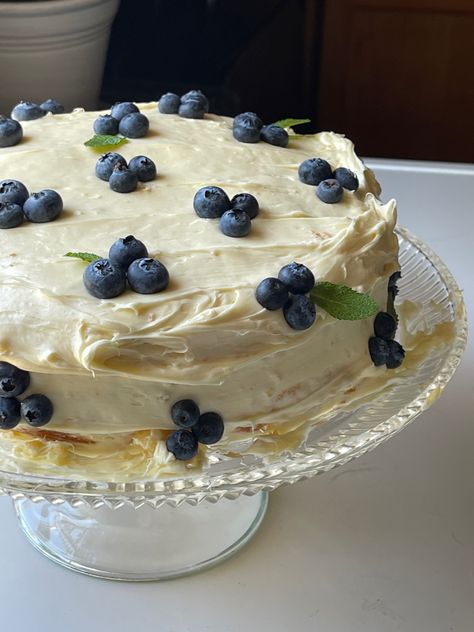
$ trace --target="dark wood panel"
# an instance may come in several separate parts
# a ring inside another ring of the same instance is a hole
[[[462,0],[391,0],[328,0],[326,6],[321,74],[319,123],[322,128],[344,132],[355,140],[359,153],[366,155],[461,161],[474,161],[474,2]]]

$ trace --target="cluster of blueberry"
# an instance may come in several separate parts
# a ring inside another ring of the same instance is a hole
[[[219,227],[223,234],[232,237],[243,237],[249,234],[251,227],[251,220],[257,216],[259,211],[259,205],[257,199],[252,195],[248,193],[240,193],[236,195],[230,200],[226,193],[222,188],[215,186],[208,186],[200,189],[196,192],[193,202],[194,209],[197,215],[202,218],[213,219],[219,218]]]
[[[113,105],[111,109],[111,114],[101,115],[94,121],[93,129],[96,134],[105,135],[115,135],[119,133],[123,136],[129,138],[142,138],[148,133],[149,127],[149,120],[144,114],[140,113],[139,108],[132,102],[120,102]]]
[[[29,396],[21,402],[16,398],[23,393],[28,387],[30,383],[30,377],[29,373],[18,368],[7,362],[0,361],[0,429],[8,430],[16,427],[22,418],[30,425],[36,427],[42,426],[48,423],[52,417],[53,413],[53,406],[50,400],[45,395],[39,394],[34,394]]]
[[[217,412],[208,412],[201,414],[199,408],[195,402],[190,399],[177,401],[171,408],[171,416],[178,429],[170,434],[166,440],[167,449],[174,454],[175,458],[179,460],[188,460],[194,457],[197,453],[199,443],[210,445],[216,443],[221,439],[224,432],[224,423],[222,418]]]
[[[11,115],[12,119],[19,121],[27,121],[41,118],[48,113],[55,114],[59,114],[64,113],[64,106],[52,98],[47,100],[40,105],[29,101],[20,101],[12,110]]]
[[[131,159],[128,164],[123,156],[114,152],[109,152],[100,156],[96,164],[95,171],[96,176],[100,179],[108,182],[111,190],[121,193],[127,193],[135,191],[139,182],[147,182],[156,178],[157,172],[155,163],[148,157],[139,155]]]
[[[14,146],[20,142],[23,136],[23,130],[19,121],[24,121],[37,119],[43,117],[46,113],[59,114],[64,112],[64,107],[54,99],[48,99],[40,105],[30,102],[21,102],[14,107],[11,114],[11,118],[0,115],[0,147]]]
[[[171,92],[162,95],[158,102],[158,108],[161,114],[177,114],[183,118],[198,119],[202,119],[205,114],[209,112],[209,102],[206,96],[199,90],[192,90],[181,96]]]
[[[293,262],[282,267],[277,278],[269,277],[260,282],[256,290],[256,299],[265,309],[272,310],[283,308],[283,314],[286,321],[291,328],[298,330],[308,329],[316,320],[316,306],[307,295],[313,288],[315,284],[314,274],[303,264]]]
[[[26,187],[22,182],[15,180],[4,180],[0,182],[0,229],[6,229],[18,227],[22,223],[24,218],[35,223],[43,223],[55,220],[60,214],[63,208],[63,202],[61,196],[55,191],[50,189],[46,189],[30,195]]]
[[[264,126],[262,120],[254,112],[246,112],[238,115],[234,118],[233,127],[233,137],[240,142],[249,143],[256,143],[262,140],[270,144],[281,147],[287,147],[289,140],[289,136],[286,130],[276,125],[268,125]]]
[[[388,369],[398,368],[402,363],[405,356],[405,352],[401,344],[394,340],[397,327],[396,319],[392,315],[387,312],[379,312],[375,318],[374,323],[374,336],[370,337],[368,342],[369,352],[372,360],[375,366],[380,366],[385,364]],[[393,301],[398,292],[397,282],[401,275],[398,270],[389,277],[388,288],[389,301]]]
[[[325,160],[321,158],[311,158],[302,162],[299,167],[298,172],[300,181],[306,184],[316,186],[316,194],[323,202],[331,204],[339,202],[342,198],[343,194],[343,188],[355,192],[358,188],[359,184],[357,176],[354,172],[344,167],[337,168],[333,171],[329,163]]]
[[[94,297],[104,299],[114,298],[124,292],[128,284],[133,291],[142,294],[150,294],[163,291],[169,284],[169,274],[167,269],[160,261],[148,257],[148,251],[145,245],[133,236],[129,235],[114,242],[109,251],[109,257],[95,260],[86,267],[83,276],[83,282],[88,292]]]

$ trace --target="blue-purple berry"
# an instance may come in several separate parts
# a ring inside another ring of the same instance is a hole
[[[249,193],[239,193],[232,198],[230,202],[231,209],[239,209],[245,211],[250,218],[250,219],[254,219],[258,215],[259,211],[259,204],[257,200],[254,196]]]
[[[379,366],[386,364],[389,356],[389,346],[387,341],[377,336],[371,336],[368,341],[368,347],[370,356],[374,365]]]
[[[130,102],[118,102],[112,106],[111,110],[111,114],[115,119],[119,121],[127,115],[131,113],[138,113],[139,109],[134,103]]]
[[[20,402],[15,398],[0,398],[0,429],[4,430],[8,430],[12,429],[18,425],[21,419],[21,409]]]
[[[315,279],[311,270],[304,265],[296,262],[293,262],[281,268],[278,275],[279,280],[284,283],[290,292],[294,294],[305,294],[311,291],[315,284]]]
[[[280,147],[287,147],[289,140],[289,136],[286,130],[276,125],[267,125],[261,128],[260,134],[261,140],[269,144]]]
[[[139,155],[132,158],[129,162],[128,166],[129,170],[136,175],[139,181],[144,182],[152,181],[156,178],[157,172],[156,165],[149,157]]]
[[[131,263],[137,259],[148,257],[148,252],[144,243],[137,239],[133,235],[129,235],[124,238],[120,238],[113,243],[109,251],[109,259],[112,264],[120,266],[122,269],[127,270]]]
[[[119,123],[119,133],[128,138],[132,138],[132,139],[145,137],[149,129],[149,121],[146,116],[139,112],[134,112],[124,116]]]
[[[23,211],[26,217],[30,222],[39,223],[43,223],[53,221],[58,218],[62,211],[63,207],[63,201],[61,197],[56,191],[49,189],[45,189],[31,194],[25,202],[23,206]]]
[[[300,181],[306,184],[316,186],[324,180],[332,178],[332,172],[330,164],[322,158],[316,157],[315,158],[311,158],[304,161],[299,165],[298,174]]]
[[[138,181],[137,175],[126,166],[120,163],[115,165],[109,179],[109,188],[115,192],[122,193],[129,193],[135,191],[137,187]]]
[[[348,190],[355,191],[358,189],[359,185],[358,177],[354,172],[347,168],[343,167],[340,167],[335,169],[333,173],[333,177],[339,182],[342,187]]]
[[[328,204],[332,204],[337,203],[342,199],[343,193],[343,188],[337,180],[331,178],[322,181],[317,185],[316,190],[316,194],[319,199],[324,202]]]
[[[290,296],[283,308],[283,312],[285,320],[292,329],[299,330],[305,330],[312,326],[316,318],[316,308],[313,302],[306,296],[301,294]]]
[[[22,207],[29,195],[29,193],[26,187],[22,182],[15,180],[4,180],[0,182],[0,202],[18,204]]]
[[[222,418],[217,412],[207,412],[202,414],[196,424],[192,427],[192,431],[198,442],[202,444],[209,445],[217,443],[222,438],[224,431],[224,423]]]
[[[289,299],[288,287],[278,279],[273,277],[269,277],[262,280],[257,287],[256,292],[256,298],[259,304],[266,309],[273,311],[283,307]]]
[[[49,113],[55,115],[64,113],[65,109],[63,105],[53,98],[51,98],[41,103],[40,107],[44,112]]]
[[[219,226],[222,233],[230,237],[238,238],[247,236],[251,230],[251,219],[245,211],[238,209],[230,209],[222,215],[219,221]]]
[[[394,369],[399,367],[402,363],[405,357],[405,351],[401,344],[394,340],[387,340],[388,348],[388,357],[386,361],[386,365],[388,369]]]
[[[40,106],[34,103],[26,101],[22,101],[13,107],[11,115],[12,118],[18,121],[28,121],[37,119],[41,118],[45,116],[46,112],[42,110]]]
[[[202,218],[218,218],[222,216],[224,212],[231,208],[230,200],[224,190],[216,186],[206,186],[198,190],[195,195],[193,201],[193,206],[197,215]]]
[[[6,117],[0,115],[0,148],[8,147],[13,146],[19,143],[23,136],[23,130],[21,124],[17,121],[10,118]]]
[[[170,452],[174,455],[176,459],[186,461],[192,459],[198,453],[198,442],[196,437],[190,430],[182,429],[178,429],[169,435],[166,440],[166,446],[169,452]]]
[[[48,397],[42,394],[35,394],[31,395],[21,402],[21,417],[30,425],[34,427],[40,427],[46,425],[51,420],[54,411],[52,402]]]
[[[149,294],[161,292],[168,286],[169,280],[169,274],[167,268],[158,260],[150,258],[141,258],[133,261],[128,268],[127,273],[128,282],[132,290],[138,293],[145,294]]]
[[[204,110],[204,114],[209,112],[209,101],[207,97],[199,90],[192,90],[182,95],[180,100],[182,104],[192,101],[199,103],[200,107]]]
[[[24,217],[22,207],[17,204],[6,202],[7,203],[0,202],[0,229],[9,229],[17,227],[21,225],[23,221]]]
[[[395,335],[397,327],[397,323],[391,314],[381,311],[376,316],[374,320],[374,331],[375,335],[386,340],[392,340]]]
[[[29,372],[20,369],[9,363],[4,361],[0,361],[0,398],[8,398],[15,397],[22,394],[28,387],[30,382],[30,376]]]
[[[123,293],[126,288],[126,274],[122,267],[113,263],[108,259],[101,259],[91,262],[84,271],[83,276],[84,285],[89,294],[100,299],[108,299],[116,297]]]
[[[161,114],[177,114],[178,112],[181,101],[180,97],[176,94],[172,93],[166,93],[160,97],[158,104],[158,108]]]
[[[99,115],[95,120],[93,124],[93,130],[96,134],[101,135],[117,135],[119,128],[119,121],[109,114],[105,114],[103,115]]]
[[[174,423],[181,428],[190,428],[196,424],[200,416],[200,411],[198,406],[192,399],[183,399],[185,400],[180,400],[174,403],[171,409],[171,416]]]
[[[120,165],[127,167],[127,163],[124,157],[117,153],[113,152],[109,152],[100,156],[96,163],[95,172],[96,176],[101,179],[108,182],[115,166]]]

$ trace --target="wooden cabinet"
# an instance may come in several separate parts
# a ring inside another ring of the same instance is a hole
[[[344,132],[355,141],[358,153],[363,155],[474,162],[474,0],[325,0],[320,73],[318,123],[319,128]]]

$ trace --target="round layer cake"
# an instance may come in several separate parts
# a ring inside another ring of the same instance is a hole
[[[25,137],[19,145],[0,149],[0,178],[21,180],[30,190],[54,189],[62,196],[65,208],[56,222],[28,223],[0,232],[0,360],[30,372],[30,386],[24,394],[43,393],[53,402],[54,414],[46,429],[34,429],[23,422],[13,430],[0,430],[0,441],[11,465],[26,467],[33,462],[88,469],[98,456],[110,459],[110,468],[139,475],[166,473],[176,460],[166,449],[164,440],[175,427],[170,414],[172,404],[186,397],[195,400],[202,411],[217,411],[226,422],[223,440],[214,447],[202,446],[194,464],[201,463],[209,450],[230,448],[239,437],[254,440],[287,435],[318,420],[330,408],[346,406],[382,384],[389,369],[374,366],[368,350],[368,339],[373,333],[373,317],[359,320],[338,320],[318,306],[315,325],[303,331],[290,328],[281,310],[268,311],[256,299],[255,290],[264,277],[276,277],[283,266],[294,261],[307,265],[317,280],[341,284],[373,296],[382,311],[386,309],[388,277],[398,269],[395,202],[380,203],[378,184],[345,137],[329,132],[291,138],[287,148],[237,142],[232,135],[232,119],[208,114],[201,120],[161,114],[154,103],[138,105],[151,123],[147,136],[130,140],[117,149],[126,159],[145,154],[157,164],[158,177],[127,194],[116,193],[94,174],[98,153],[85,145],[98,113],[81,110],[22,123]],[[170,283],[162,293],[138,294],[129,289],[114,299],[95,299],[83,287],[84,262],[63,256],[70,251],[89,252],[106,258],[114,240],[134,234],[169,271]],[[210,184],[223,188],[230,198],[244,191],[256,197],[261,208],[248,235],[237,239],[221,233],[218,220],[200,218],[192,208],[195,191]],[[356,173],[360,184],[356,191],[345,190],[341,201],[329,205],[315,196],[315,187],[300,182],[297,169],[306,158],[323,157],[333,168],[346,167]]]

